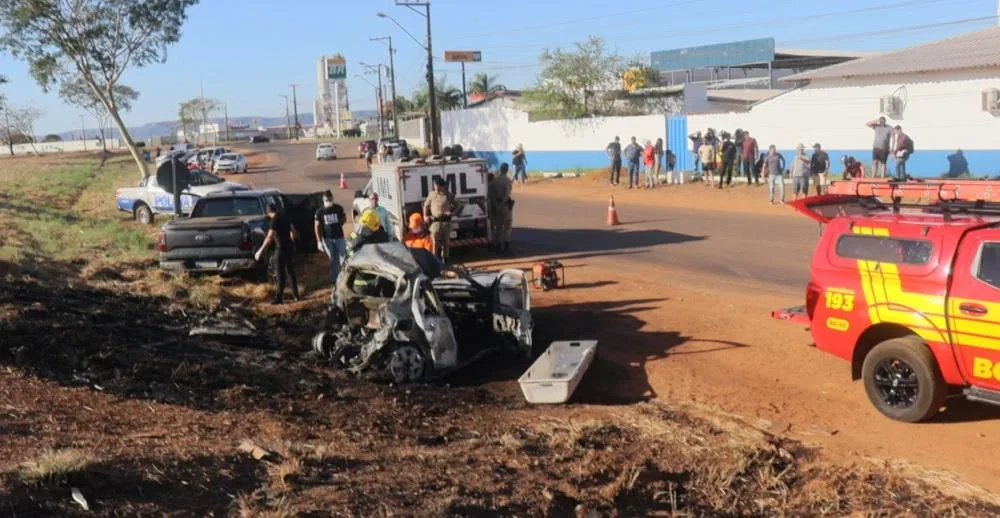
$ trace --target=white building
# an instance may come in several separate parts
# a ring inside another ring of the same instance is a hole
[[[316,61],[317,97],[314,103],[314,123],[317,129],[324,128],[330,133],[339,137],[345,129],[349,128],[351,119],[349,108],[346,75],[346,60],[342,55],[338,54],[332,56],[323,56]]]
[[[795,85],[794,90],[756,105],[747,113],[687,115],[685,134],[709,128],[732,130],[739,128],[749,129],[763,149],[773,143],[789,159],[797,143],[821,143],[835,162],[848,153],[869,165],[872,157],[873,132],[864,123],[883,115],[891,126],[899,125],[914,141],[916,150],[907,164],[907,172],[915,176],[937,176],[948,170],[947,156],[962,148],[974,175],[1000,175],[1000,118],[1000,27],[993,27],[930,43],[797,74],[781,79]],[[690,167],[691,155],[684,152],[678,161]],[[677,149],[681,135],[671,135],[670,144]]]

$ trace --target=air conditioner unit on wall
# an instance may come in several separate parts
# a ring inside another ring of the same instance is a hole
[[[986,89],[981,92],[982,98],[982,111],[987,112],[993,112],[1000,111],[1000,90],[993,88]]]
[[[890,116],[898,115],[899,111],[900,103],[898,98],[891,95],[880,97],[880,107],[879,112]]]

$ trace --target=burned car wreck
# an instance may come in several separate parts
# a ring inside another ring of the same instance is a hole
[[[313,349],[355,374],[368,375],[398,383],[427,380],[447,374],[498,350],[507,350],[523,356],[531,355],[533,322],[530,311],[530,296],[524,273],[518,269],[495,272],[446,269],[437,277],[431,280],[406,246],[396,243],[366,245],[346,261],[342,268],[323,331],[313,337]]]

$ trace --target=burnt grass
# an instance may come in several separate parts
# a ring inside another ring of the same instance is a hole
[[[612,516],[687,515],[692,516],[915,515],[996,516],[1000,509],[978,499],[949,497],[931,484],[882,465],[831,466],[797,443],[697,409],[647,402],[626,405],[538,407],[526,405],[511,380],[525,366],[516,360],[498,356],[452,380],[397,388],[356,379],[311,356],[307,344],[323,315],[321,305],[276,316],[239,308],[268,338],[243,343],[187,336],[188,330],[205,315],[177,301],[79,281],[24,274],[4,276],[0,294],[0,377],[22,375],[64,387],[76,387],[81,406],[96,400],[139,401],[173,408],[172,418],[205,427],[197,437],[161,436],[156,448],[127,447],[112,426],[87,444],[95,444],[96,460],[80,471],[44,481],[27,481],[14,468],[0,474],[0,516]],[[81,439],[45,426],[43,408],[26,417],[0,422],[0,437],[29,437],[41,430],[57,435],[45,444],[72,445]],[[249,438],[269,453],[258,461],[235,446]],[[69,488],[77,488],[89,499],[90,512],[71,502]],[[476,384],[474,377],[499,370],[507,380]],[[590,377],[611,374],[596,362]],[[278,423],[276,432],[261,423]]]

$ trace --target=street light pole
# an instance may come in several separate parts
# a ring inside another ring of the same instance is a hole
[[[389,48],[389,70],[392,102],[393,130],[392,135],[398,138],[399,132],[399,127],[398,108],[395,81],[394,50],[391,36],[384,37],[379,37],[370,39],[373,41],[387,40]]]
[[[382,132],[383,124],[383,115],[382,104],[379,100],[381,95],[381,91],[379,87],[377,87],[366,78],[358,74],[355,74],[355,77],[361,79],[367,83],[372,86],[375,91],[376,100],[377,104],[377,113],[380,137],[384,137],[384,133]]]
[[[377,93],[376,98],[378,104],[379,122],[379,132],[381,137],[384,137],[386,133],[384,125],[387,120],[387,118],[384,113],[384,93],[382,81],[382,68],[385,66],[381,64],[375,65],[371,65],[363,62],[359,63],[372,71],[377,73],[378,77]]]
[[[434,78],[430,7],[430,3],[425,1],[396,0],[396,6],[404,6],[426,18],[426,45],[422,44],[400,24],[394,19],[383,13],[377,13],[378,17],[388,18],[427,51],[427,75],[430,110],[429,117],[431,121],[431,146],[433,155],[440,155],[439,125],[437,109],[437,103]],[[424,7],[424,13],[419,12],[415,7]]]
[[[289,106],[288,102],[290,98],[286,95],[279,94],[279,97],[283,98],[285,103],[286,121],[286,127],[287,129],[286,134],[288,139],[291,140],[291,120],[289,112]]]
[[[295,138],[298,142],[299,138],[299,132],[300,124],[298,116],[297,105],[297,87],[302,86],[299,84],[291,84],[290,87],[292,88],[293,96],[293,103],[295,126]]]

